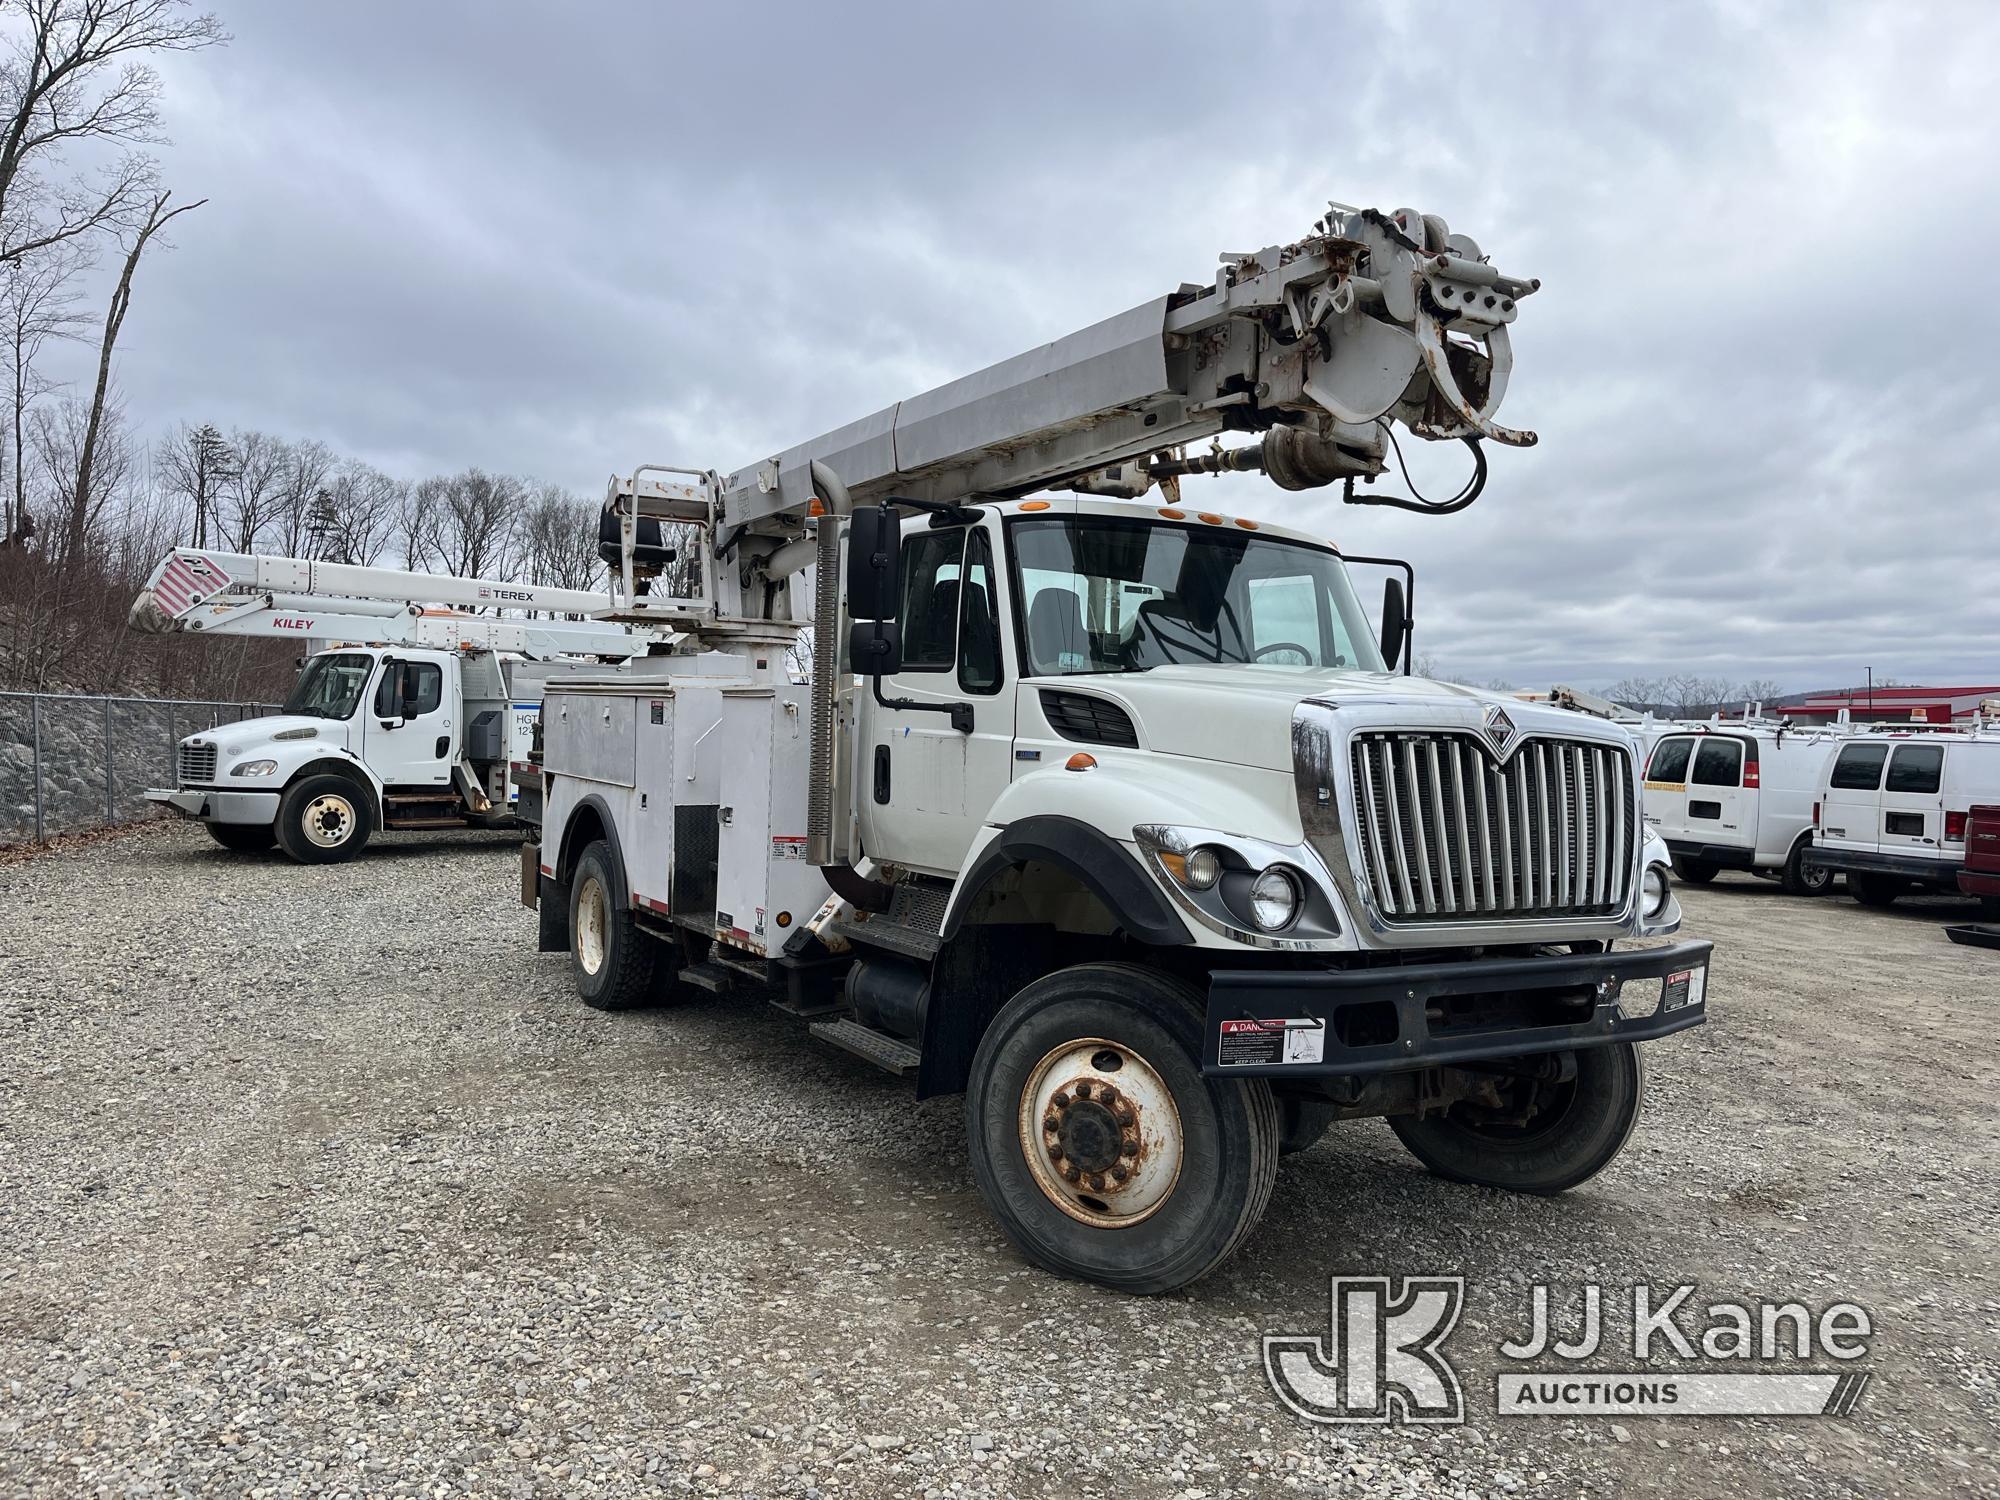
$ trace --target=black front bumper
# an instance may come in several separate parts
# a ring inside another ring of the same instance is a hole
[[[1706,979],[1713,943],[1693,940],[1656,948],[1365,969],[1267,969],[1215,971],[1210,978],[1202,1071],[1210,1075],[1303,1078],[1377,1074],[1658,1039],[1705,1021]],[[1510,1008],[1544,1017],[1541,1022],[1494,1022]]]

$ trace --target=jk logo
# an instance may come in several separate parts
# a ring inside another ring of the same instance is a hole
[[[1460,1316],[1465,1282],[1459,1277],[1406,1277],[1393,1299],[1389,1277],[1335,1277],[1331,1279],[1330,1338],[1307,1335],[1267,1335],[1263,1342],[1265,1370],[1279,1399],[1299,1416],[1320,1423],[1459,1423],[1464,1419],[1462,1391],[1456,1372],[1438,1350]]]

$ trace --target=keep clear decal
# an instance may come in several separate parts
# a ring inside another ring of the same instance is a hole
[[[1219,1066],[1269,1066],[1291,1064],[1316,1064],[1324,1061],[1325,1023],[1318,1017],[1225,1021],[1221,1022],[1217,1058]]]

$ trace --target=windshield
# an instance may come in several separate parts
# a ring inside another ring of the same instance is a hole
[[[374,658],[366,654],[336,653],[313,657],[308,661],[285,704],[282,712],[344,720],[353,714],[372,671]]]
[[[1118,517],[1082,515],[1011,523],[1016,596],[1023,602],[1023,652],[1033,675],[1145,671],[1166,664],[1255,663],[1274,667],[1383,669],[1378,648],[1336,553],[1214,526],[1178,526]]]

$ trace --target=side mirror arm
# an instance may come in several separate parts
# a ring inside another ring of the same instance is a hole
[[[905,698],[889,698],[884,694],[881,676],[871,676],[872,691],[875,702],[882,707],[909,712],[937,712],[949,715],[952,728],[961,734],[970,735],[974,729],[974,708],[970,703],[962,702],[933,704]]]

